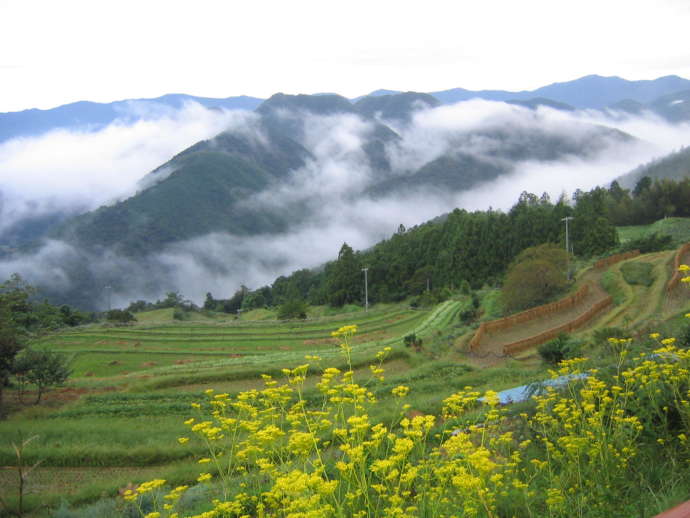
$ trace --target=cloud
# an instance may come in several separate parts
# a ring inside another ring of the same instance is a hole
[[[254,115],[249,112],[210,110],[195,103],[189,103],[176,112],[168,109],[149,111],[145,118],[133,123],[125,122],[133,113],[124,111],[123,118],[95,132],[83,131],[58,130],[36,137],[13,139],[0,144],[0,190],[2,194],[2,205],[0,209],[0,232],[24,218],[60,211],[89,210],[129,196],[135,192],[138,179],[190,145],[200,140],[209,138],[228,128],[243,128]]]
[[[386,151],[395,171],[388,173],[373,169],[361,146],[376,129],[374,124],[351,114],[307,117],[301,142],[314,156],[302,169],[292,171],[287,182],[246,199],[245,206],[285,214],[296,206],[303,217],[285,233],[244,237],[215,233],[176,243],[137,262],[107,250],[87,253],[64,243],[49,241],[36,253],[0,263],[0,276],[18,271],[34,282],[68,288],[75,263],[87,269],[96,287],[93,299],[103,307],[104,297],[97,298],[104,285],[113,285],[113,304],[123,306],[136,298],[155,299],[174,289],[200,304],[208,291],[219,297],[229,297],[242,283],[254,289],[301,268],[314,267],[334,258],[343,242],[362,250],[395,232],[400,222],[409,228],[458,207],[469,210],[510,209],[522,191],[550,194],[553,200],[561,194],[605,184],[636,166],[674,150],[689,141],[689,125],[674,126],[650,115],[636,116],[591,111],[562,112],[546,108],[535,110],[499,103],[475,100],[418,112],[396,142],[389,143]],[[10,192],[25,193],[24,199],[50,200],[53,194],[57,204],[81,203],[92,207],[132,192],[142,175],[194,141],[229,127],[266,142],[251,114],[209,112],[192,105],[178,115],[127,126],[115,125],[95,134],[52,134],[29,143],[14,141],[15,154],[0,147],[0,163],[14,164]],[[427,187],[372,199],[365,193],[383,175],[403,175],[448,152],[468,153],[486,160],[500,160],[510,173],[497,179],[481,182],[468,191],[457,193]],[[637,137],[633,142],[599,135],[598,144],[591,152],[582,154],[564,153],[553,159],[508,160],[505,148],[533,145],[524,135],[555,136],[572,143],[574,150],[600,129],[593,125],[613,127]],[[34,180],[22,182],[21,171],[30,171]],[[64,183],[51,176],[56,170],[65,174]],[[84,162],[77,150],[83,148]],[[101,146],[100,155],[92,147]]]

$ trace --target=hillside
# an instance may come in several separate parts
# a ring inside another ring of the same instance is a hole
[[[681,180],[690,176],[690,147],[686,147],[646,164],[644,164],[626,174],[621,176],[616,179],[622,187],[631,189],[634,188],[638,181],[646,176],[656,180],[666,179]]]
[[[651,113],[671,123],[676,124],[686,122],[690,119],[690,90],[679,91],[665,94],[647,103],[643,103],[632,99],[625,99],[611,105],[609,108],[616,111],[622,111],[634,115],[644,115],[644,113]]]

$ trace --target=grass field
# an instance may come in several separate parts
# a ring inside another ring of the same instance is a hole
[[[233,393],[261,387],[260,373],[269,373],[281,378],[281,369],[305,363],[305,355],[319,355],[323,366],[348,367],[331,332],[346,324],[358,325],[351,361],[355,375],[361,381],[371,378],[369,365],[376,364],[376,353],[389,346],[392,350],[383,365],[386,378],[376,391],[385,400],[393,387],[403,382],[414,384],[418,391],[411,400],[415,407],[427,411],[440,408],[441,399],[469,383],[486,382],[508,384],[524,380],[525,373],[519,370],[492,374],[442,359],[464,327],[457,325],[459,311],[468,303],[467,297],[445,302],[430,310],[414,310],[397,304],[374,307],[367,313],[356,307],[340,315],[316,308],[322,316],[304,321],[248,320],[248,314],[239,319],[207,317],[175,322],[171,310],[158,310],[137,314],[138,323],[123,327],[94,325],[43,336],[31,345],[65,353],[72,359],[73,374],[67,390],[48,394],[45,405],[26,407],[0,423],[0,466],[10,466],[17,462],[10,443],[18,443],[21,437],[37,436],[23,454],[25,462],[42,462],[31,490],[40,493],[42,501],[55,504],[64,496],[74,503],[92,500],[103,494],[115,494],[125,483],[145,480],[154,469],[169,480],[192,481],[198,470],[191,458],[200,453],[191,447],[178,445],[176,440],[184,431],[183,420],[190,415],[191,403],[203,398],[203,391],[210,387]],[[419,353],[405,349],[402,338],[411,332],[424,340],[425,348]],[[320,370],[315,366],[305,385],[307,399],[316,396],[315,386]],[[0,486],[9,488],[17,474],[9,468],[0,470]],[[87,472],[94,477],[111,477],[110,482],[84,483]]]
[[[652,224],[646,225],[617,227],[619,238],[622,245],[628,241],[645,237],[651,234],[656,233],[663,235],[671,235],[676,245],[690,241],[690,218],[679,218],[675,217],[660,220]]]
[[[319,396],[315,388],[322,367],[349,368],[331,332],[344,325],[358,325],[351,360],[356,379],[363,383],[371,378],[370,365],[377,363],[376,354],[386,346],[392,349],[383,363],[386,378],[372,389],[379,400],[387,401],[393,388],[404,383],[412,388],[408,401],[412,409],[438,415],[444,398],[468,385],[481,389],[501,390],[548,377],[545,366],[528,355],[525,361],[506,359],[491,367],[471,365],[473,360],[462,353],[460,347],[473,332],[472,326],[461,326],[458,316],[471,303],[468,296],[459,296],[430,309],[414,310],[402,305],[379,305],[366,312],[354,306],[339,314],[328,308],[313,308],[307,321],[277,322],[269,309],[249,312],[238,317],[223,315],[194,315],[186,321],[175,321],[172,310],[158,310],[137,314],[138,322],[130,326],[90,325],[37,338],[31,345],[65,353],[71,358],[74,372],[65,391],[53,391],[42,405],[22,407],[0,425],[0,487],[11,494],[16,488],[15,456],[11,443],[36,435],[24,453],[25,463],[42,462],[28,484],[30,504],[57,506],[62,498],[75,505],[114,495],[126,485],[161,476],[174,483],[192,483],[200,470],[193,459],[202,453],[198,446],[179,445],[176,439],[186,431],[183,421],[190,415],[191,404],[204,398],[204,390],[211,388],[232,394],[262,387],[261,373],[282,377],[281,370],[305,363],[305,355],[319,355],[320,362],[309,361],[313,366],[304,385],[304,398],[308,402]],[[644,255],[612,267],[604,276],[618,302],[584,334],[605,326],[636,328],[670,319],[680,325],[684,322],[680,312],[689,306],[687,298],[668,308],[664,304],[664,285],[669,276],[669,261],[672,251]],[[499,289],[480,291],[485,319],[500,315]],[[402,339],[411,332],[423,339],[422,351],[408,350]],[[373,420],[385,421],[392,418],[393,406],[384,403]],[[39,509],[33,516],[49,515]],[[13,398],[13,391],[6,391],[5,398]]]

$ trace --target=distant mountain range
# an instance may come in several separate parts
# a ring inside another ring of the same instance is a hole
[[[518,103],[527,106],[547,106],[558,109],[602,109],[611,107],[634,113],[646,108],[674,122],[690,120],[690,109],[673,102],[690,97],[690,81],[676,76],[667,76],[652,80],[629,81],[618,77],[606,77],[590,75],[572,81],[556,83],[529,91],[482,90],[476,91],[458,88],[428,93],[423,102],[432,105],[436,103],[449,104],[476,98],[487,100]],[[81,101],[46,110],[33,109],[16,112],[0,113],[0,142],[16,137],[37,135],[59,128],[86,130],[97,130],[117,120],[128,122],[159,116],[167,111],[179,109],[185,102],[194,102],[209,108],[254,110],[262,103],[263,99],[245,96],[222,98],[210,98],[181,94],[169,94],[157,98],[124,100],[110,103],[100,103]],[[371,99],[403,93],[391,90],[379,90],[353,100],[360,111],[373,116],[372,105],[387,118],[392,118],[391,108],[376,103]],[[322,94],[326,97],[334,94]]]
[[[100,129],[117,120],[128,123],[145,118],[154,118],[181,109],[186,102],[194,102],[211,109],[238,109],[253,110],[261,103],[262,99],[244,96],[220,99],[200,97],[183,94],[168,94],[154,99],[134,99],[105,103],[81,101],[46,110],[32,109],[15,112],[0,113],[0,142],[17,137],[34,136],[59,128],[74,129],[94,131]]]
[[[666,76],[653,80],[630,81],[617,77],[604,77],[596,75],[590,75],[572,81],[555,83],[530,91],[509,92],[498,90],[471,91],[460,88],[430,93],[445,104],[476,98],[498,101],[519,100],[527,100],[537,97],[545,98],[581,109],[589,108],[594,109],[603,109],[624,99],[628,99],[642,103],[649,103],[662,96],[679,91],[690,89],[690,81],[676,76]]]

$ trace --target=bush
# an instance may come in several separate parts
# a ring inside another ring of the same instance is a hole
[[[125,310],[117,309],[111,309],[106,314],[106,318],[109,322],[122,323],[129,323],[137,321],[136,317],[129,311]]]
[[[632,240],[629,241],[622,246],[620,251],[625,252],[635,250],[639,250],[642,254],[671,249],[674,247],[673,242],[673,237],[670,235],[661,235],[655,232],[647,236]]]
[[[545,302],[565,289],[568,285],[566,274],[567,254],[563,249],[552,244],[546,244],[524,250],[516,259],[507,272],[501,296],[504,309],[508,312],[513,312],[533,307]]]
[[[570,336],[562,332],[557,338],[545,343],[538,347],[538,352],[541,358],[547,363],[553,365],[557,365],[562,361],[576,356],[580,349],[579,344],[573,342]]]
[[[630,333],[624,329],[619,327],[606,327],[594,331],[592,338],[595,345],[605,349],[611,353],[615,353],[619,352],[619,348],[614,341],[610,341],[611,338],[619,340],[627,339],[630,335]]]
[[[620,269],[624,279],[628,284],[633,285],[651,286],[654,281],[654,277],[652,273],[653,265],[649,263],[638,261],[632,261],[622,264]]]
[[[278,308],[277,317],[278,320],[301,319],[306,319],[308,306],[304,301],[297,299],[289,300],[284,303]]]

